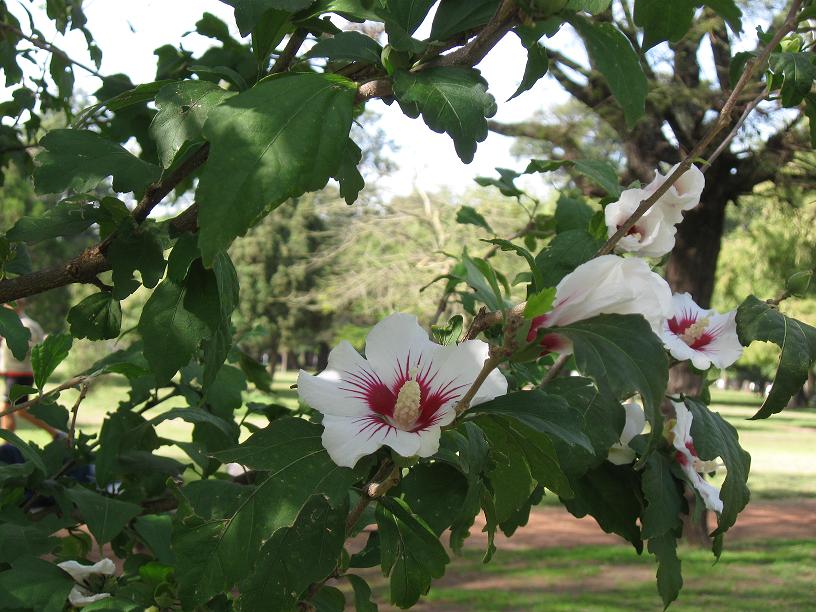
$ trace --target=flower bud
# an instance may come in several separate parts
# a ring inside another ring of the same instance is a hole
[[[813,273],[810,271],[800,271],[790,276],[786,282],[786,289],[789,294],[802,298],[809,288]]]

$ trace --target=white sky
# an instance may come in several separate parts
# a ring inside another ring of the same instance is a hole
[[[152,50],[164,44],[177,44],[180,40],[186,49],[199,53],[217,42],[194,33],[182,38],[185,33],[194,30],[194,25],[204,12],[211,12],[228,24],[233,35],[238,38],[231,7],[217,0],[143,0],[136,2],[89,0],[84,3],[88,25],[103,53],[101,74],[125,73],[137,84],[154,80],[156,60]],[[456,155],[452,141],[447,135],[432,133],[420,119],[410,119],[401,114],[397,103],[389,107],[380,101],[371,101],[367,107],[381,114],[380,126],[399,149],[393,156],[398,168],[398,172],[378,182],[378,188],[395,195],[412,192],[414,182],[429,191],[445,188],[459,193],[472,186],[474,176],[492,175],[495,167],[518,167],[524,164],[509,154],[513,139],[494,134],[479,145],[474,161],[466,166]],[[513,34],[506,37],[480,66],[499,107],[495,120],[519,121],[530,117],[536,110],[567,98],[562,90],[549,79],[542,80],[530,91],[509,102],[505,102],[517,87],[524,70],[527,54]],[[90,65],[83,34],[75,30],[63,36],[57,34],[42,10],[32,10],[36,25],[52,43],[66,51],[72,58]],[[78,67],[75,71],[77,88],[89,93],[99,88],[99,80]],[[27,30],[28,19],[24,12],[12,4],[11,9],[20,20],[23,28]],[[429,30],[430,18],[418,32],[417,37]],[[544,188],[541,179],[532,181]]]

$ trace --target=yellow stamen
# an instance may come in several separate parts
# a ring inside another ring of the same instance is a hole
[[[697,341],[705,333],[706,329],[710,322],[710,317],[705,317],[699,320],[687,328],[679,337],[687,344],[690,345]]]
[[[415,423],[420,413],[421,393],[420,385],[414,380],[408,380],[401,387],[397,397],[393,414],[393,420],[398,427],[403,430],[410,430]]]

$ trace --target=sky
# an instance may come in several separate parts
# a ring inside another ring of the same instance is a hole
[[[204,12],[210,12],[229,24],[232,34],[239,37],[230,6],[216,0],[142,0],[135,2],[87,0],[83,4],[88,20],[88,25],[103,53],[101,74],[126,73],[135,84],[153,81],[155,74],[154,49],[164,44],[181,42],[185,48],[198,54],[216,41],[193,33],[195,23]],[[495,167],[521,168],[526,164],[509,153],[513,139],[491,133],[485,142],[479,144],[474,161],[466,166],[456,155],[452,141],[447,135],[434,133],[418,119],[411,119],[403,115],[396,104],[389,106],[376,99],[366,106],[380,115],[378,125],[399,148],[391,154],[399,170],[378,182],[378,187],[388,195],[404,195],[412,191],[415,184],[427,191],[446,190],[460,194],[474,185],[473,178],[492,174]],[[527,54],[514,34],[507,35],[479,66],[498,104],[497,120],[505,122],[521,121],[532,116],[535,111],[566,99],[566,94],[546,77],[531,90],[511,101],[505,102],[516,89],[522,76]],[[31,9],[37,26],[51,42],[77,60],[90,65],[83,35],[77,31],[69,32],[64,36],[57,34],[43,11]],[[92,93],[99,87],[99,79],[78,68],[75,72],[77,88]],[[19,7],[9,4],[25,28],[28,19]],[[431,14],[415,36],[422,38],[430,30]],[[531,179],[529,188],[544,188],[541,179]]]

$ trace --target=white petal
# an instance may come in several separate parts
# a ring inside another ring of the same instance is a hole
[[[105,558],[91,565],[87,565],[81,564],[75,560],[65,561],[56,565],[67,572],[77,582],[83,582],[89,577],[95,575],[114,575],[116,567],[112,560]]]
[[[635,437],[643,432],[646,422],[644,410],[638,403],[628,403],[624,404],[626,419],[624,427],[620,437],[621,444],[626,445]]]
[[[346,417],[330,415],[325,415],[322,422],[324,429],[322,436],[322,443],[332,460],[338,465],[344,467],[354,467],[360,458],[372,454],[384,444],[383,439],[391,427],[387,426],[380,427],[375,423],[367,421],[365,417]]]
[[[438,451],[440,442],[441,432],[441,427],[437,426],[433,426],[429,428],[418,432],[420,443],[419,451],[415,454],[420,457],[429,457],[434,455]]]
[[[721,513],[723,509],[723,503],[720,498],[720,490],[707,481],[701,474],[697,473],[691,465],[687,464],[682,466],[692,485],[699,493],[708,509],[716,512]]]
[[[326,415],[349,416],[364,416],[371,412],[363,400],[353,396],[348,390],[340,390],[344,383],[335,381],[319,376],[313,376],[302,370],[298,374],[298,394],[301,401],[312,408]]]
[[[383,443],[391,448],[398,454],[404,457],[412,457],[417,455],[420,449],[421,443],[421,432],[412,432],[404,431],[396,428],[393,428],[384,436]],[[432,427],[426,431],[431,431]]]
[[[714,340],[701,349],[716,367],[723,369],[732,365],[742,356],[743,348],[737,335],[735,317],[737,312],[731,312],[712,316],[710,324],[707,329],[714,333]]]
[[[437,375],[433,382],[433,387],[438,388],[448,386],[456,391],[456,397],[452,403],[458,400],[473,383],[488,357],[489,345],[481,340],[469,340],[456,345],[442,347],[436,352],[431,371],[436,371]],[[470,404],[476,405],[490,400],[507,392],[507,381],[503,374],[496,369],[488,377],[479,389]]]
[[[626,465],[632,463],[636,457],[635,451],[628,446],[616,443],[609,450],[607,458],[608,461],[616,465]]]
[[[82,607],[111,597],[111,593],[105,593],[93,594],[77,585],[75,585],[69,593],[68,600],[71,605],[75,607]]]
[[[690,430],[693,416],[683,402],[671,401],[676,413],[676,422],[672,429],[673,437],[673,444],[676,449],[691,457],[689,450],[686,446],[686,442],[691,440]]]
[[[713,311],[704,309],[697,304],[689,293],[676,293],[672,295],[672,302],[673,316],[678,319],[688,319],[695,321],[717,313]]]
[[[367,361],[380,378],[391,389],[401,372],[407,371],[416,366],[420,361],[424,364],[432,360],[439,346],[430,340],[427,333],[418,323],[417,319],[414,315],[395,313],[376,324],[369,333],[366,340],[365,352]]]

